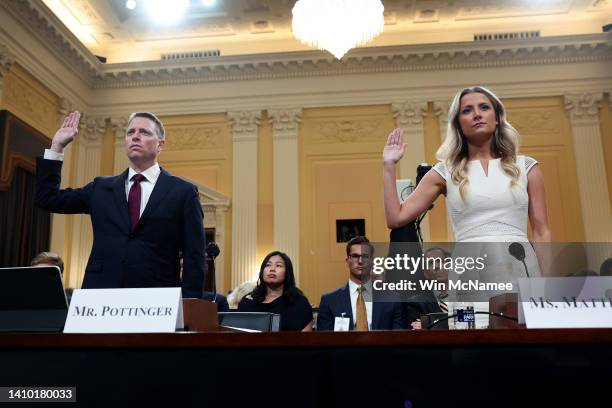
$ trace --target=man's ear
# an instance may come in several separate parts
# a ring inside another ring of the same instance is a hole
[[[160,139],[162,140],[159,140],[158,148],[158,152],[160,152],[163,148],[165,144],[165,139]]]

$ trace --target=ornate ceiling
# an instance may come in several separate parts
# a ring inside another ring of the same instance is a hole
[[[191,0],[191,6],[184,18],[177,24],[154,23],[146,14],[141,0],[135,10],[127,10],[124,0],[40,0],[93,54],[106,57],[109,63],[119,63],[160,60],[161,55],[175,53],[195,53],[219,49],[221,56],[301,51],[310,49],[293,38],[291,31],[291,11],[295,0],[217,0],[215,6],[207,8],[201,5],[198,0]],[[479,34],[537,32],[540,37],[601,33],[602,26],[612,22],[612,0],[382,0],[385,7],[385,32],[369,45],[374,46],[470,42]]]

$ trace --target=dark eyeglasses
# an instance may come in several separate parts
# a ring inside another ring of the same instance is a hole
[[[349,254],[349,258],[354,261],[358,261],[360,258],[364,261],[368,261],[371,259],[371,255],[369,254],[360,254],[352,253],[354,254]]]

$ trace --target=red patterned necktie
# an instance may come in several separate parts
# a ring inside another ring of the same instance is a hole
[[[142,174],[135,174],[132,178],[133,182],[128,195],[128,208],[129,216],[131,224],[131,229],[134,230],[139,220],[140,215],[141,199],[141,189],[140,182],[146,179]]]

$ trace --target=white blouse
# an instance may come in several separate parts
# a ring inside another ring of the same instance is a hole
[[[513,241],[528,242],[527,233],[528,213],[527,174],[538,161],[530,157],[520,155],[515,159],[520,171],[517,185],[511,188],[511,177],[506,174],[501,166],[501,159],[490,159],[486,174],[479,159],[468,162],[468,183],[465,201],[461,198],[458,185],[451,180],[450,173],[443,162],[438,163],[432,168],[446,180],[446,202],[455,233],[456,242],[509,242]]]

